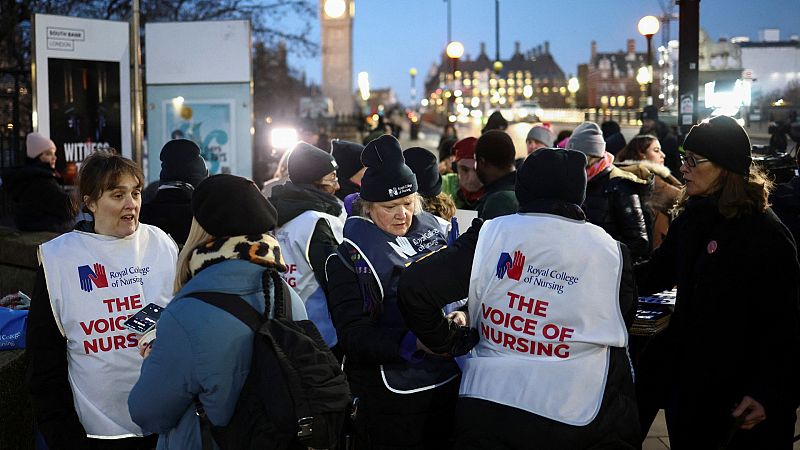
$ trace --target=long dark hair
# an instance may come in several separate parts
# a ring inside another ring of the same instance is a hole
[[[645,159],[644,154],[647,149],[657,138],[651,135],[642,134],[633,137],[622,150],[617,153],[615,160],[619,162],[626,161],[641,160]]]

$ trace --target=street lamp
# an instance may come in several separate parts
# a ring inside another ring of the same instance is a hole
[[[575,77],[571,77],[568,81],[567,89],[570,93],[571,102],[573,108],[577,108],[576,101],[576,92],[580,89],[580,85],[579,80]]]
[[[446,56],[450,59],[451,67],[451,74],[454,85],[455,83],[455,72],[457,67],[458,59],[463,56],[464,52],[464,47],[462,43],[458,41],[451,41],[446,48]],[[449,102],[445,104],[445,114],[448,115],[449,113]],[[448,96],[445,96],[446,101]],[[448,82],[448,89],[450,87]]]
[[[457,60],[463,55],[464,51],[464,47],[462,43],[458,41],[451,41],[446,48],[446,53],[449,58]]]
[[[413,67],[409,69],[409,73],[411,82],[411,88],[410,92],[411,98],[411,103],[413,106],[413,110],[416,110],[417,106],[416,101],[416,91],[415,78],[417,74],[417,69]]]
[[[650,75],[647,67],[642,66],[638,69],[636,77],[636,81],[640,86],[640,97],[639,102],[640,108],[645,105],[642,104],[646,102],[645,97],[645,87],[648,83],[650,79]]]
[[[647,64],[649,72],[649,78],[647,85],[648,105],[652,100],[652,41],[653,35],[658,32],[660,26],[658,18],[652,15],[643,17],[638,23],[638,32],[647,38]]]

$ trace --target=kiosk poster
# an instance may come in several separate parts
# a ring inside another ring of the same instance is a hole
[[[201,150],[201,156],[205,159],[210,175],[222,173],[232,173],[232,168],[236,167],[234,119],[234,100],[218,100],[176,101],[164,101],[164,129],[167,134],[165,141],[182,138],[194,141]]]
[[[93,152],[100,149],[107,150],[112,148],[119,152],[122,146],[120,99],[120,63],[115,61],[94,61],[71,59],[48,58],[50,137],[56,143],[58,160],[57,167],[62,173],[67,184],[74,184],[80,163]]]

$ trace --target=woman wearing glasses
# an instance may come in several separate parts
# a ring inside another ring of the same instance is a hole
[[[720,116],[692,127],[684,142],[685,154],[681,168],[686,183],[677,207],[679,213],[671,225],[665,240],[648,261],[635,267],[641,296],[677,286],[677,304],[665,336],[671,344],[664,354],[671,372],[664,376],[666,415],[672,448],[791,448],[798,397],[797,369],[800,328],[798,321],[798,294],[800,290],[800,271],[794,239],[768,206],[767,199],[771,183],[757,166],[751,164],[751,144],[745,130],[730,117]]]
[[[283,276],[304,301],[309,317],[317,327],[328,345],[338,356],[337,337],[328,312],[326,294],[325,262],[328,256],[335,252],[342,239],[343,223],[346,216],[343,211],[343,204],[334,194],[339,188],[336,170],[338,166],[333,156],[327,152],[304,142],[299,142],[288,157],[288,170],[289,180],[284,184],[273,187],[270,201],[279,213],[275,235],[280,244],[287,270]]]

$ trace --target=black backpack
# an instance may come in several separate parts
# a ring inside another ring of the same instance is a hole
[[[337,360],[325,343],[314,324],[310,320],[292,321],[289,290],[274,271],[268,271],[273,280],[276,299],[281,292],[284,301],[276,300],[273,318],[268,320],[237,295],[212,292],[193,293],[189,296],[224,310],[248,325],[255,333],[251,368],[243,387],[230,422],[225,426],[214,426],[206,417],[199,399],[194,398],[202,430],[203,450],[212,450],[212,438],[222,450],[259,449],[334,449],[339,441],[351,398],[348,383]],[[270,302],[267,297],[265,310],[269,312]]]

